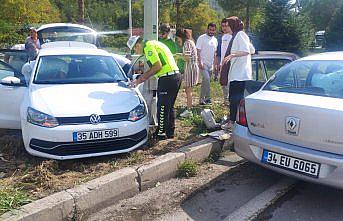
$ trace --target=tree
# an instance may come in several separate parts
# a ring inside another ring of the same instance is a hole
[[[327,29],[326,38],[326,48],[331,51],[334,51],[343,50],[343,37],[342,39],[343,33],[343,28],[342,24],[343,18],[343,6],[341,6],[336,12],[333,17]]]
[[[250,32],[251,24],[251,17],[253,17],[259,10],[263,8],[267,1],[268,0],[216,0],[219,4],[224,10],[230,14],[234,15],[241,14],[243,10],[245,15],[244,14],[243,20],[245,20],[245,26],[247,31]]]
[[[0,20],[13,24],[17,24],[38,23],[43,23],[56,22],[60,21],[60,15],[58,10],[51,4],[49,0],[32,0],[28,1],[24,0],[2,0],[0,10],[0,16],[1,14]]]
[[[267,50],[277,50],[295,52],[300,54],[303,50],[308,48],[313,38],[313,31],[311,27],[307,18],[300,15],[291,10],[292,6],[288,0],[271,0],[266,4],[265,15],[265,22],[259,27],[258,36],[259,41],[261,45],[258,49]]]
[[[207,28],[208,23],[212,22],[217,23],[219,23],[220,18],[217,17],[216,11],[210,8],[208,4],[201,3],[196,7],[192,9],[188,9],[187,12],[189,13],[183,13],[183,15],[180,20],[182,20],[180,22],[182,27],[191,27],[193,31],[193,37],[198,36],[204,33]]]
[[[32,0],[28,1],[24,0],[2,0],[0,10],[0,47],[10,47],[14,45],[14,44],[23,43],[27,35],[28,31],[27,27],[28,25],[44,23],[59,22],[60,20],[60,14],[58,10],[55,5],[51,4],[49,0]]]
[[[315,30],[325,30],[328,26],[336,11],[338,9],[343,5],[343,0],[297,0],[295,5],[299,12],[307,16],[309,16],[309,18],[314,26]]]

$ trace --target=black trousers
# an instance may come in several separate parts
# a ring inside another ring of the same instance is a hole
[[[181,82],[181,74],[174,74],[172,75],[160,77],[158,81],[158,85],[157,96],[158,96],[157,105],[158,127],[156,132],[158,136],[165,136],[170,137],[174,136],[175,126],[175,115],[174,106],[177,95],[180,88]]]
[[[244,98],[245,82],[246,81],[232,81],[230,82],[229,93],[230,111],[230,120],[232,121],[236,121],[236,119],[237,111],[240,100]]]

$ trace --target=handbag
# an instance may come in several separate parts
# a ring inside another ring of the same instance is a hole
[[[221,71],[220,74],[220,84],[223,86],[227,86],[228,84],[228,76],[231,64],[231,59],[230,61],[222,65]],[[234,33],[230,41],[224,57],[224,58],[231,54],[232,44],[233,46],[233,41],[237,34],[238,33]]]

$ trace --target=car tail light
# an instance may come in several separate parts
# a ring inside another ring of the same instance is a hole
[[[236,121],[237,124],[247,127],[248,126],[247,121],[245,107],[245,101],[246,100],[242,99],[239,104],[238,109],[238,115]]]

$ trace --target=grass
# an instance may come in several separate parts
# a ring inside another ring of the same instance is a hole
[[[207,105],[201,106],[198,104],[200,95],[201,85],[199,85],[193,88],[193,109],[192,107],[193,116],[188,118],[179,118],[181,126],[190,128],[188,136],[180,136],[181,140],[183,137],[187,139],[190,136],[196,136],[205,133],[209,132],[205,125],[201,116],[201,111],[204,109],[211,109],[214,113],[216,122],[220,122],[222,118],[228,114],[228,108],[224,104],[223,94],[222,89],[219,82],[211,81],[211,89],[212,105]],[[180,95],[179,93],[177,104],[176,102],[177,117],[185,110],[185,106],[180,106],[185,104],[185,94]],[[180,94],[185,92],[180,91]],[[183,98],[184,100],[179,99],[179,98]]]
[[[0,189],[0,215],[8,211],[12,210],[30,202],[32,202],[31,201],[27,195],[26,192],[19,188],[7,187],[5,188]]]
[[[184,161],[178,165],[177,177],[180,178],[187,178],[196,176],[198,172],[198,167],[197,163],[191,160],[186,160]]]

